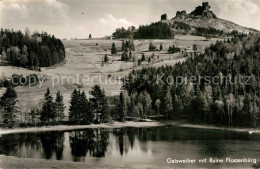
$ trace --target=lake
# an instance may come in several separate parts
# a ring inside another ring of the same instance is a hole
[[[225,168],[229,167],[252,168],[255,161],[260,162],[260,134],[249,134],[246,132],[239,132],[219,130],[212,130],[180,127],[174,126],[165,126],[161,127],[129,128],[107,129],[90,129],[67,131],[62,131],[29,133],[11,134],[0,136],[0,154],[25,158],[45,159],[71,161],[88,163],[89,162],[94,162],[98,164],[114,165],[116,164],[124,166],[138,165],[171,167],[190,167]],[[236,161],[241,159],[245,161]],[[182,162],[177,164],[176,162]]]

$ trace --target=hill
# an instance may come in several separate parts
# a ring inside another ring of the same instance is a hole
[[[189,34],[199,36],[203,36],[207,38],[218,37],[232,37],[235,35],[254,33],[260,32],[259,31],[251,28],[247,28],[226,20],[218,18],[214,12],[210,10],[211,8],[208,2],[203,2],[201,6],[196,7],[195,10],[188,14],[185,10],[176,12],[176,16],[172,19],[168,19],[167,14],[161,14],[161,20],[157,22],[154,22],[148,25],[140,25],[138,29],[131,25],[128,29],[122,28],[118,28],[112,35],[114,39],[130,38],[133,39],[171,39],[177,34],[181,35],[185,35]]]
[[[214,12],[210,10],[211,8],[208,2],[204,2],[203,1],[202,6],[195,7],[197,8],[189,14],[187,14],[185,10],[181,11],[177,11],[175,17],[171,19],[167,19],[167,14],[163,14],[161,17],[161,21],[159,22],[166,23],[172,26],[172,30],[177,34],[186,34],[188,33],[195,34],[199,32],[201,33],[205,32],[205,34],[228,34],[233,32],[246,34],[259,32],[259,31],[249,28],[244,27],[234,23],[233,22],[218,18],[214,13]]]
[[[10,65],[19,67],[23,67],[32,70],[40,70],[40,67],[47,67],[55,65],[64,61],[65,55],[65,49],[63,45],[61,40],[54,37],[54,35],[50,35],[45,32],[39,33],[35,33],[31,35],[29,29],[24,33],[20,31],[16,31],[0,28],[0,65]]]

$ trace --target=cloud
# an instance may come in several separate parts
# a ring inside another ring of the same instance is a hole
[[[115,28],[122,27],[126,27],[126,28],[132,25],[133,25],[133,23],[129,21],[124,18],[117,18],[112,15],[113,14],[109,14],[104,18],[100,18],[100,20],[99,20],[101,24],[104,24],[102,25]]]
[[[67,17],[68,6],[56,0],[3,0],[5,1],[0,1],[0,3],[1,25],[6,26],[10,26],[20,24],[38,24],[51,25],[59,23],[65,23],[68,16]]]
[[[234,22],[239,24],[243,26],[256,28],[256,29],[260,30],[260,22],[259,18],[260,14],[260,7],[259,0],[219,0],[217,2],[220,10],[218,16],[221,18],[223,18],[234,21]]]
[[[116,0],[109,1],[105,0],[96,1],[90,0],[79,0],[75,1],[71,0],[0,0],[0,27],[17,30],[23,30],[27,27],[32,31],[36,30],[40,31],[44,30],[60,38],[67,37],[65,38],[76,37],[81,38],[88,37],[89,32],[94,37],[100,37],[106,35],[110,35],[114,32],[116,28],[123,27],[127,28],[132,25],[136,27],[141,24],[147,24],[159,20],[161,14],[167,12],[170,17],[174,16],[176,11],[185,9],[188,13],[193,10],[205,0],[189,0],[185,1],[181,0],[151,0],[147,1],[131,0],[125,0],[120,3]],[[243,26],[256,28],[260,30],[260,22],[259,18],[260,14],[260,9],[259,0],[208,0],[215,14],[220,18],[232,21]],[[86,15],[81,14],[82,11],[86,11]],[[146,9],[142,7],[146,5]]]
[[[136,26],[133,22],[126,20],[128,19],[122,18],[118,18],[114,16],[111,14],[106,14],[106,16],[99,19],[99,21],[97,25],[99,29],[98,29],[100,33],[98,33],[98,36],[106,35],[110,35],[118,28],[125,27],[123,28],[128,28],[130,26]]]

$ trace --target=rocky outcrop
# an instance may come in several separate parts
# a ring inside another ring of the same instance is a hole
[[[202,6],[195,7],[197,8],[189,14],[187,14],[185,10],[181,11],[177,11],[176,13],[176,17],[175,18],[179,19],[183,19],[187,17],[196,17],[213,18],[217,18],[215,14],[210,10],[211,8],[208,2],[204,2],[203,1]]]
[[[161,17],[161,22],[165,23],[169,25],[172,25],[172,29],[175,33],[179,32],[182,34],[193,33],[195,32],[197,28],[214,29],[218,31],[223,31],[223,33],[231,33],[232,31],[236,31],[240,33],[246,33],[244,34],[260,32],[259,31],[241,26],[232,22],[218,18],[217,17],[214,13],[210,10],[211,8],[208,2],[203,2],[202,5],[198,6],[195,10],[188,14],[187,14],[185,10],[179,11],[176,12],[176,16],[175,17],[171,19],[167,19],[167,15],[163,14]]]
[[[161,21],[169,19],[167,17],[167,14],[162,14],[161,17]]]
[[[202,6],[195,7],[197,8],[188,15],[196,17],[198,16],[210,18],[217,18],[216,15],[209,9],[211,8],[208,2],[204,2],[203,1]]]
[[[182,10],[184,11],[177,11],[176,14],[176,18],[185,18],[187,15],[186,10]]]

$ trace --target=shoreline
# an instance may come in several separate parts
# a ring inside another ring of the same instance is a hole
[[[166,122],[155,121],[147,122],[137,122],[130,121],[126,122],[121,122],[105,123],[99,124],[81,125],[77,125],[71,126],[67,125],[49,126],[37,127],[23,128],[5,129],[1,129],[0,127],[0,137],[3,135],[9,134],[24,133],[39,132],[56,131],[66,131],[82,129],[95,128],[115,128],[134,127],[136,128],[141,127],[151,127],[168,126],[172,126],[190,128],[204,129],[213,130],[234,131],[235,132],[247,132],[250,134],[260,134],[260,128],[249,128],[233,127],[217,126],[204,124],[198,125],[200,124],[195,124],[179,122],[170,121]]]
[[[217,126],[205,124],[198,125],[198,124],[182,123],[176,123],[174,126],[182,127],[187,128],[195,128],[200,129],[217,130],[229,131],[240,132],[248,132],[250,134],[260,134],[260,128],[249,128],[237,127],[233,127]]]
[[[134,163],[130,166],[127,164],[123,165],[115,164],[100,164],[93,162],[89,163],[79,162],[66,161],[58,160],[35,159],[27,158],[20,158],[12,156],[10,156],[0,155],[0,168],[7,169],[26,169],[30,168],[35,169],[48,169],[52,168],[65,169],[86,169],[84,168],[93,169],[143,169],[159,169],[157,168],[165,169],[169,169],[173,168],[170,166],[166,166],[162,167],[158,166],[154,166],[147,164],[142,164]]]
[[[20,133],[39,132],[54,131],[65,131],[81,129],[96,128],[114,128],[133,127],[151,127],[162,126],[167,125],[167,124],[155,121],[149,122],[134,122],[130,121],[132,122],[123,122],[105,123],[99,124],[81,125],[65,125],[49,126],[37,127],[23,128],[5,129],[0,129],[0,136],[2,135]]]

